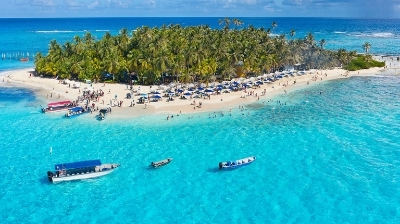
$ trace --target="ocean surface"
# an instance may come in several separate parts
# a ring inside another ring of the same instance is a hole
[[[97,121],[91,113],[70,119],[63,118],[63,113],[42,114],[39,107],[45,103],[35,96],[35,92],[20,88],[0,87],[0,141],[1,145],[0,168],[3,172],[0,182],[0,223],[234,223],[400,223],[400,76],[392,74],[370,77],[358,77],[321,83],[272,98],[264,98],[241,109],[234,107],[216,112],[177,116],[167,121],[164,114],[127,119],[114,118],[111,114],[105,121]],[[106,29],[115,34],[122,26],[131,29],[143,25],[153,26],[178,22],[185,25],[209,24],[218,27],[218,18],[116,18],[107,19],[0,19],[0,29],[4,35],[0,36],[0,50],[8,53],[45,51],[50,39],[69,40],[76,34],[81,35],[87,30],[101,37]],[[399,54],[398,50],[388,42],[398,46],[400,32],[395,20],[377,20],[254,18],[243,18],[245,24],[269,26],[272,21],[279,23],[276,32],[296,31],[296,36],[304,35],[309,31],[318,31],[316,39],[323,38],[327,40],[327,47],[334,49],[341,47],[362,51],[361,45],[368,40],[372,44],[371,52],[379,54]],[[46,172],[53,169],[53,164],[100,158],[104,162],[120,163],[121,167],[111,174],[102,178],[54,184],[47,181]],[[243,158],[256,155],[257,160],[251,165],[230,171],[218,171],[218,162]],[[0,61],[2,75],[7,75],[8,70],[33,66],[33,62],[22,63],[16,57]],[[149,162],[174,157],[169,165],[156,169],[148,169]],[[383,37],[376,33],[392,33]]]

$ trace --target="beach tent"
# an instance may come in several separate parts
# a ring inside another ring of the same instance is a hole
[[[77,82],[72,84],[72,88],[80,88],[80,83]]]
[[[85,87],[84,90],[87,91],[93,91],[93,88],[91,87]]]

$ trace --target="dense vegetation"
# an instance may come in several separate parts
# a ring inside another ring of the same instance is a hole
[[[372,67],[383,67],[385,66],[385,62],[380,62],[372,59],[371,55],[367,55],[369,54],[365,55],[359,55],[350,62],[346,67],[344,68],[350,71],[354,71],[362,69],[368,69]]]
[[[256,28],[251,25],[242,29],[243,22],[236,19],[231,20],[226,18],[220,20],[221,29],[211,29],[208,25],[183,27],[179,25],[173,25],[150,28],[145,26],[137,29],[130,34],[127,29],[122,29],[117,36],[113,36],[107,32],[102,39],[96,40],[89,31],[82,38],[75,36],[71,42],[67,42],[61,45],[55,40],[50,41],[47,57],[38,52],[35,58],[36,73],[46,76],[56,76],[60,78],[77,79],[103,80],[110,77],[117,82],[126,81],[133,77],[146,84],[152,84],[163,80],[166,76],[184,82],[195,81],[210,82],[216,79],[224,80],[239,76],[255,75],[266,72],[271,72],[298,64],[302,64],[303,68],[314,68],[318,69],[346,65],[356,56],[356,52],[348,52],[343,49],[336,51],[324,50],[325,40],[316,41],[311,33],[301,39],[295,39],[295,30],[290,31],[287,35],[273,36],[270,32],[277,26],[274,22],[270,29]]]

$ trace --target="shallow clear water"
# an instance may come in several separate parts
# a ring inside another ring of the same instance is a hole
[[[400,219],[400,168],[400,109],[400,76],[382,77],[357,77],[329,82],[277,97],[270,101],[266,99],[246,106],[244,111],[234,107],[230,116],[228,107],[225,111],[192,115],[179,115],[167,121],[164,115],[147,116],[133,119],[117,120],[111,116],[102,122],[97,121],[89,114],[71,119],[62,118],[62,114],[41,114],[38,107],[40,103],[31,92],[21,89],[0,88],[0,120],[2,151],[0,159],[0,169],[4,172],[0,182],[0,197],[4,203],[0,203],[0,213],[4,223],[64,223],[68,222],[89,223],[111,222],[116,223],[197,223],[201,222],[212,223],[238,222],[243,223],[300,223],[398,223]],[[98,158],[105,162],[117,162],[122,166],[112,174],[98,179],[52,184],[47,181],[46,171],[52,169],[53,164]],[[218,162],[252,156],[258,157],[254,164],[231,171],[218,171]],[[175,158],[170,164],[155,170],[147,168],[151,161],[163,159],[169,157]],[[50,146],[54,152],[49,153]]]

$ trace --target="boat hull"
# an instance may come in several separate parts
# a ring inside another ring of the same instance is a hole
[[[73,107],[68,107],[64,108],[61,108],[57,109],[59,108],[55,109],[54,108],[52,109],[46,108],[42,108],[42,112],[44,113],[48,113],[55,112],[65,111],[72,108]]]
[[[249,157],[238,160],[225,162],[220,162],[219,165],[219,169],[235,169],[241,167],[246,166],[252,163],[256,160],[256,157],[254,156],[250,157]]]
[[[96,178],[107,175],[111,173],[120,166],[118,165],[120,164],[104,164],[96,168],[96,172],[84,173],[80,173],[68,175],[53,176],[49,176],[49,172],[48,175],[49,181],[56,183],[57,182],[69,181]]]
[[[160,161],[154,162],[153,161],[150,165],[150,167],[156,168],[167,165],[168,164],[172,161],[172,158],[168,158]]]

